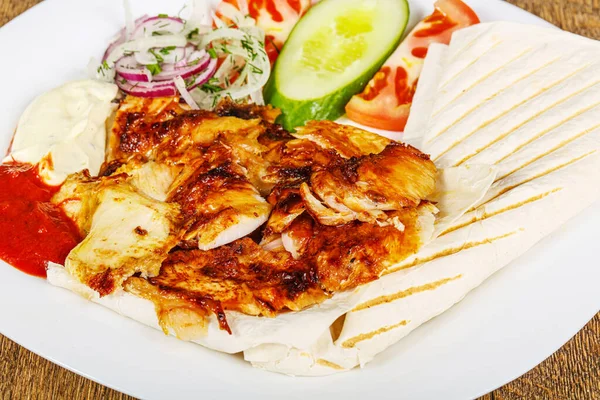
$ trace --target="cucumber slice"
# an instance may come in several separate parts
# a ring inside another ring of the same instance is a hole
[[[270,104],[281,109],[283,113],[278,122],[290,130],[311,120],[336,119],[344,114],[344,107],[353,95],[362,91],[367,83],[398,45],[409,18],[409,8],[407,0],[323,0],[311,9],[296,25],[277,60],[272,74],[264,90],[265,100]]]

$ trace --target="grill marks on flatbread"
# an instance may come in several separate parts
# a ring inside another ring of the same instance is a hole
[[[595,72],[600,64],[600,57],[589,57],[598,52],[595,48],[585,51],[576,46],[557,57],[556,46],[544,46],[547,37],[538,43],[523,43],[529,50],[523,54],[519,47],[498,58],[494,56],[504,39],[510,45],[516,42],[504,34],[492,35],[488,30],[493,29],[484,25],[471,29],[470,36],[457,35],[449,48],[438,90],[445,92],[433,101],[431,116],[424,112],[421,117],[428,121],[422,131],[422,150],[431,154],[439,167],[482,164],[495,165],[499,171],[495,183],[483,199],[442,233],[436,241],[402,262],[384,271],[382,275],[418,268],[443,258],[451,258],[484,246],[492,248],[496,243],[513,238],[523,231],[517,216],[526,214],[535,207],[539,207],[564,191],[580,163],[591,157],[597,157],[600,146],[600,127],[597,116],[600,108],[600,81]],[[401,303],[422,292],[419,288],[438,290],[447,285],[460,284],[461,275],[381,295],[355,307],[345,318],[354,322],[353,328],[345,330],[342,346],[355,345],[375,337],[372,333],[394,335],[394,331],[412,329],[401,325],[388,330],[389,326],[366,322],[372,309],[396,304],[402,310]],[[478,75],[477,66],[487,58],[488,74]],[[458,103],[453,101],[452,92],[460,95]],[[489,67],[491,60],[497,61],[497,67]],[[560,33],[556,42],[566,40]],[[506,107],[497,107],[501,100]],[[565,62],[574,68],[565,67]]]
[[[410,321],[407,320],[403,320],[399,322],[391,325],[384,326],[374,331],[363,333],[352,338],[347,339],[340,344],[344,348],[352,348],[356,346],[360,342],[373,339],[377,336],[393,330],[397,328],[406,326]]]
[[[126,97],[119,108],[109,140],[108,156],[100,177],[73,176],[55,198],[75,218],[87,239],[70,255],[67,270],[104,296],[122,287],[127,291],[154,302],[162,328],[188,339],[203,333],[207,316],[215,315],[222,329],[230,332],[224,310],[238,311],[250,315],[273,316],[282,311],[298,311],[327,299],[333,294],[378,279],[382,271],[415,253],[427,238],[436,208],[424,199],[434,191],[436,168],[426,155],[413,148],[358,129],[329,122],[312,122],[292,135],[273,123],[279,112],[269,107],[241,106],[224,102],[213,112],[187,110],[177,99],[145,99]],[[129,232],[126,240],[120,240],[121,230]],[[109,238],[110,228],[120,233]],[[102,262],[99,257],[108,257],[109,262]]]
[[[483,221],[487,219],[518,208],[543,199],[548,196],[563,189],[561,188],[557,188],[541,194],[535,195],[519,202],[508,205],[502,208],[497,208],[493,210],[489,209],[484,209],[483,212],[476,212],[472,210],[464,215],[449,228],[440,234],[441,236],[462,228],[477,222]]]
[[[355,306],[352,311],[359,311],[398,300],[421,292],[434,290],[441,286],[453,281],[461,278],[463,276],[459,273],[458,275],[448,278],[441,279],[437,281],[431,282],[423,285],[415,286],[409,288],[392,294],[380,296]]]
[[[576,48],[563,53],[557,60],[557,53],[539,44],[523,43],[516,46],[535,47],[529,55],[499,69],[492,68],[495,62],[499,67],[504,64],[503,59],[510,58],[510,54],[518,53],[519,49],[507,52],[503,57],[497,50],[490,52],[486,63],[481,60],[487,71],[494,70],[493,74],[484,80],[477,82],[477,63],[471,65],[466,68],[464,76],[470,78],[456,81],[456,92],[461,94],[461,102],[446,102],[443,97],[433,105],[433,116],[428,134],[425,139],[434,159],[453,161],[460,161],[471,154],[476,154],[476,149],[484,146],[473,147],[469,153],[465,154],[464,147],[490,142],[533,118],[548,114],[548,110],[559,105],[571,96],[591,86],[599,80],[593,76],[597,65]],[[453,152],[449,145],[448,137],[461,148]],[[476,132],[480,140],[461,140]],[[507,46],[515,46],[513,42],[507,41]],[[452,164],[439,164],[446,167]]]

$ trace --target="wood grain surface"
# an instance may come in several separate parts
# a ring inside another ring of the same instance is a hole
[[[600,313],[593,320],[562,348],[538,366],[518,379],[481,398],[480,400],[559,399],[572,400],[600,400]],[[133,398],[100,385],[64,369],[38,356],[0,335],[0,399],[104,399],[117,400]],[[539,16],[566,30],[600,40],[600,0],[506,0]],[[41,0],[0,0],[0,27],[40,1]]]

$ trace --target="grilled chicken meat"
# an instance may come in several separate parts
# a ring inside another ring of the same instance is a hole
[[[326,295],[319,285],[315,270],[310,264],[295,260],[286,251],[266,251],[249,238],[243,238],[231,244],[207,251],[195,250],[181,250],[173,252],[164,263],[158,276],[148,278],[148,282],[166,295],[180,294],[185,293],[185,299],[208,298],[218,301],[224,309],[239,311],[251,315],[262,315],[273,316],[278,310],[300,310],[324,299]],[[125,288],[140,293],[151,289],[144,283],[139,282],[142,278],[133,277],[127,283]]]
[[[296,132],[293,136],[299,139],[307,140],[315,143],[324,149],[328,149],[333,150],[342,157],[346,159],[368,155],[381,153],[391,141],[385,137],[347,125],[341,125],[331,121],[309,121],[306,126],[298,127]]]
[[[81,173],[71,176],[54,197],[53,202],[62,206],[74,220],[85,237],[69,254],[65,263],[67,271],[101,295],[106,295],[121,287],[124,280],[137,273],[143,276],[153,276],[158,273],[162,263],[170,251],[178,243],[181,227],[180,209],[175,205],[155,200],[138,191],[130,182],[131,178],[124,174],[108,177],[92,178]],[[74,191],[69,189],[76,187]]]
[[[236,114],[234,105],[224,102],[220,107],[223,116],[208,111],[186,111],[178,105],[178,101],[166,107],[153,106],[152,100],[127,96],[117,111],[115,122],[110,135],[107,161],[125,163],[132,157],[142,156],[146,159],[170,165],[184,165],[197,157],[204,147],[209,146],[218,141],[230,147],[234,162],[246,169],[249,180],[263,195],[267,195],[274,186],[263,178],[270,163],[265,162],[263,155],[292,136],[269,121],[275,118],[279,112],[269,107],[244,106]],[[260,117],[265,114],[269,119],[264,121]],[[235,114],[249,118],[244,119],[233,116]],[[165,99],[155,99],[162,105]],[[160,112],[155,119],[154,112]]]
[[[108,157],[100,177],[74,176],[54,198],[79,225],[85,241],[70,254],[67,269],[103,295],[122,285],[125,290],[154,302],[163,329],[187,338],[201,333],[208,314],[214,314],[223,329],[228,330],[225,309],[253,315],[271,316],[287,310],[301,310],[324,300],[338,291],[346,290],[378,278],[382,270],[415,253],[431,233],[436,207],[423,200],[434,191],[436,168],[426,155],[413,148],[362,130],[325,121],[309,123],[291,135],[274,122],[280,111],[267,107],[222,102],[214,112],[188,110],[175,99],[141,99],[128,96],[119,107],[109,141]],[[109,227],[125,240],[109,236]],[[108,263],[99,261],[98,256],[108,257]]]
[[[267,137],[262,140],[267,146],[258,142],[261,135],[269,136],[264,125],[270,123],[259,118],[243,119],[226,115],[239,114],[249,117],[256,116],[274,119],[278,113],[275,109],[264,107],[248,106],[236,108],[228,103],[221,104],[220,109],[224,116],[204,111],[186,111],[176,102],[157,99],[158,107],[150,100],[127,96],[117,113],[109,142],[109,160],[104,169],[105,174],[127,172],[138,178],[133,182],[145,184],[142,191],[150,196],[178,204],[182,212],[187,230],[182,237],[185,247],[196,246],[204,251],[231,242],[252,232],[261,226],[268,218],[271,208],[259,191],[268,192],[273,185],[260,179],[266,167],[261,158],[262,152],[269,150],[268,145],[273,141]],[[149,187],[145,169],[139,167],[140,158],[146,163],[151,163],[161,178],[155,187]]]
[[[237,311],[251,315],[273,316],[279,312],[289,310],[298,311],[322,301],[338,291],[346,290],[377,279],[383,270],[416,252],[422,243],[424,232],[421,227],[436,210],[432,205],[425,203],[418,208],[410,208],[395,212],[406,228],[402,232],[392,226],[384,227],[358,221],[338,226],[323,226],[306,214],[296,219],[286,234],[294,238],[296,255],[286,248],[268,251],[248,238],[240,239],[230,244],[207,251],[195,250],[181,250],[172,252],[164,262],[158,275],[147,279],[132,277],[125,282],[125,290],[153,301],[158,311],[159,319],[164,330],[174,329],[180,336],[189,337],[190,333],[184,333],[182,327],[193,325],[209,312],[214,312],[222,328],[230,331],[226,321],[209,301],[216,301],[223,310]]]
[[[177,97],[155,98],[143,98],[127,96],[120,104],[114,120],[113,126],[108,138],[106,161],[110,163],[115,160],[125,161],[134,154],[142,154],[152,151],[155,145],[160,141],[160,137],[152,136],[158,134],[149,129],[154,124],[170,120],[185,111]]]
[[[215,143],[204,150],[202,156],[186,165],[172,185],[167,201],[179,204],[187,226],[183,240],[195,243],[194,247],[204,250],[215,248],[250,234],[267,221],[271,207],[247,178],[242,167],[232,161],[230,148],[220,143]]]
[[[386,226],[391,225],[402,231],[403,226],[397,217],[388,215],[387,211],[399,210],[408,207],[415,207],[435,189],[436,168],[426,155],[413,148],[353,127],[340,125],[329,121],[312,121],[293,135],[299,139],[287,142],[280,150],[279,162],[270,168],[270,172],[283,183],[272,192],[286,194],[269,198],[274,210],[267,225],[267,242],[277,238],[273,234],[279,233],[306,209],[320,224],[331,226],[345,224],[355,220]]]
[[[310,178],[310,186],[313,192],[332,210],[345,219],[348,218],[385,225],[394,224],[384,211],[398,210],[407,207],[415,207],[434,190],[436,169],[426,156],[411,147],[396,143],[391,143],[378,154],[372,154],[359,158],[354,157],[341,164],[326,169],[313,172]],[[329,225],[340,224],[330,219],[330,212],[322,213],[321,207],[316,205],[314,199],[308,200],[307,183],[301,189],[302,195],[311,212],[322,224]]]

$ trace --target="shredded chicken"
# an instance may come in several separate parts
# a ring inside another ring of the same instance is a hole
[[[222,329],[229,331],[225,311],[230,310],[253,315],[271,316],[288,310],[298,311],[322,301],[338,291],[350,289],[378,278],[382,270],[415,253],[431,234],[436,208],[425,200],[434,190],[436,168],[426,155],[413,148],[352,127],[326,121],[309,123],[291,135],[275,123],[279,111],[273,108],[222,102],[214,112],[188,110],[175,99],[141,99],[127,96],[118,109],[110,136],[107,160],[98,179],[83,174],[69,178],[54,200],[77,222],[85,239],[69,257],[67,268],[83,282],[105,295],[119,287],[155,303],[162,329],[186,338],[203,333],[207,317],[215,315]]]
[[[390,141],[377,135],[327,121],[310,123],[293,136],[304,138],[287,142],[281,149],[280,161],[270,168],[271,176],[285,186],[287,192],[293,191],[302,198],[301,206],[290,209],[288,196],[279,197],[279,203],[271,201],[275,208],[267,226],[267,233],[282,233],[281,222],[288,224],[301,213],[302,206],[321,224],[332,226],[348,223],[354,220],[385,226],[391,225],[402,231],[403,227],[397,219],[389,217],[386,211],[400,210],[405,207],[415,207],[435,189],[436,168],[426,155],[409,146]]]
[[[278,310],[300,310],[326,298],[326,294],[319,286],[314,267],[307,263],[295,260],[285,251],[266,251],[249,238],[243,238],[231,244],[207,251],[195,250],[173,252],[163,264],[159,275],[148,279],[149,283],[164,293],[177,294],[185,293],[188,298],[208,298],[218,301],[224,309],[240,311],[247,314],[273,316]],[[142,278],[131,278],[127,284],[126,290],[134,284],[139,290],[143,288],[138,281]]]

